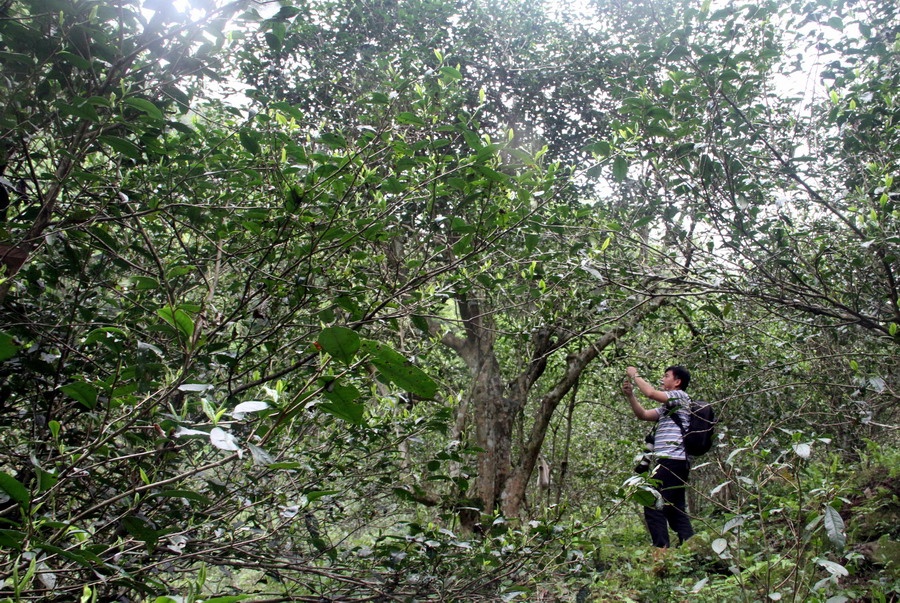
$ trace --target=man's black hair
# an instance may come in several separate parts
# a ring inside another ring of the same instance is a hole
[[[665,372],[671,371],[674,377],[680,380],[680,389],[683,391],[688,389],[691,377],[690,372],[685,367],[678,365],[666,367]]]

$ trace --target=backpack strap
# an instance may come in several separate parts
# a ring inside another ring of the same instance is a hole
[[[683,439],[687,434],[687,430],[682,419],[678,414],[679,407],[673,407],[675,406],[667,408],[664,414],[669,416],[676,424],[679,428],[681,432]],[[690,413],[690,400],[688,403],[688,409]]]
[[[683,437],[686,435],[686,428],[684,425],[683,421],[679,415],[678,416],[677,409],[674,413],[670,412],[672,409],[668,409],[666,413],[676,424],[679,428],[681,432]]]

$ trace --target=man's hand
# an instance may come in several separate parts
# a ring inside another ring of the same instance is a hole
[[[636,368],[637,367],[630,366],[626,368],[626,373],[630,379],[635,379],[637,376],[638,372]]]
[[[634,386],[629,378],[626,377],[623,381],[621,388],[623,393],[628,401],[633,412],[637,418],[646,421],[657,421],[659,418],[659,413],[654,409],[645,409],[636,398],[634,394]],[[636,371],[633,367],[629,367],[629,373]]]

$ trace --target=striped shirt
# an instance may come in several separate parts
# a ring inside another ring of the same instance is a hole
[[[690,397],[682,390],[665,391],[668,396],[668,402],[656,409],[659,414],[658,425],[655,438],[654,455],[658,458],[668,458],[680,460],[687,460],[687,455],[683,446],[683,438],[681,430],[672,418],[666,413],[668,409],[679,408],[670,412],[678,412],[683,424],[687,427],[690,419]]]

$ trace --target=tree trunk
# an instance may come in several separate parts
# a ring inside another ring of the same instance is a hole
[[[469,401],[474,418],[476,444],[484,451],[479,454],[477,464],[478,475],[472,492],[482,513],[491,514],[497,507],[499,495],[511,471],[511,453],[512,431],[518,406],[506,393],[500,366],[494,349],[495,331],[491,316],[483,313],[478,302],[460,298],[458,308],[465,327],[465,337],[458,337],[452,334],[444,335],[443,342],[456,351],[468,366],[472,379]]]
[[[564,439],[564,448],[559,467],[559,471],[556,486],[556,491],[555,504],[560,505],[562,493],[568,476],[568,470],[574,411],[577,403],[578,384],[576,383],[572,390],[566,416],[566,427]]]
[[[481,503],[483,513],[491,514],[495,511],[500,495],[512,469],[512,435],[518,404],[505,395],[499,366],[495,356],[491,353],[484,361],[473,383],[473,397],[476,426],[476,444],[483,449],[478,458],[478,475],[475,488],[477,497]]]

